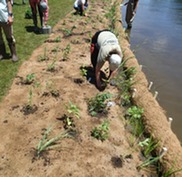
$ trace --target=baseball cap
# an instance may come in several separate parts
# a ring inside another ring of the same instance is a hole
[[[113,71],[117,69],[121,63],[122,59],[121,58],[118,54],[113,54],[111,55],[109,61],[110,59],[110,70]]]

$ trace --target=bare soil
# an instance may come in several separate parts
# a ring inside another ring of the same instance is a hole
[[[107,108],[108,114],[103,116],[93,117],[88,114],[88,109],[87,100],[96,96],[99,91],[95,86],[95,81],[90,60],[90,38],[96,31],[107,28],[109,23],[104,15],[107,11],[108,4],[97,1],[89,5],[87,17],[76,16],[71,12],[53,28],[53,32],[47,41],[33,52],[29,60],[25,61],[20,68],[14,81],[7,95],[0,104],[0,113],[1,117],[0,132],[1,136],[0,153],[0,176],[5,177],[66,177],[70,176],[79,177],[131,177],[156,176],[154,173],[142,170],[138,171],[136,167],[143,162],[139,149],[131,146],[132,138],[131,134],[125,127],[125,122],[124,117],[126,109],[120,105],[114,97],[109,101],[113,101],[117,104]],[[36,148],[47,128],[53,125],[53,128],[49,136],[50,138],[66,131],[64,121],[64,116],[69,114],[66,107],[70,101],[80,109],[80,118],[72,118],[74,126],[75,134],[74,138],[64,138],[58,141],[56,147],[45,151],[38,158],[36,154]],[[90,135],[93,128],[101,124],[105,120],[109,120],[109,138],[104,141],[97,140]],[[25,84],[21,79],[34,72],[35,76],[33,83]],[[108,85],[103,92],[108,92],[115,95],[119,92],[114,86]],[[87,67],[88,76],[84,78],[81,74],[81,66]],[[70,53],[65,56],[64,51],[70,44]],[[107,74],[107,64],[103,67],[103,72]],[[26,106],[31,101],[33,110]],[[126,41],[122,43],[127,47],[129,46]],[[67,31],[74,27],[71,34]]]

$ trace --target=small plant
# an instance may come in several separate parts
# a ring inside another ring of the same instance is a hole
[[[55,67],[56,60],[53,60],[53,62],[49,64],[48,63],[47,70],[47,71],[54,72],[56,70]]]
[[[127,106],[131,104],[131,95],[128,91],[124,91],[126,92],[123,92],[121,96],[122,96],[122,104],[121,102],[122,106]]]
[[[95,116],[99,113],[104,113],[108,112],[106,110],[107,104],[104,102],[108,99],[112,97],[113,96],[109,93],[103,93],[101,94],[97,94],[96,97],[92,98],[88,101],[88,109],[89,113],[91,116]]]
[[[29,115],[27,114],[33,113],[38,109],[37,106],[32,104],[32,100],[33,96],[32,87],[29,91],[28,102],[22,109],[21,111],[24,112],[24,115]]]
[[[151,156],[151,152],[155,150],[154,149],[158,146],[158,142],[157,144],[152,138],[151,136],[150,138],[146,138],[144,141],[140,142],[139,143],[138,145],[142,148],[143,154],[145,157],[149,157],[150,154]]]
[[[60,50],[59,46],[57,46],[51,50],[51,52],[56,53]]]
[[[164,146],[161,152],[158,156],[154,157],[149,157],[148,159],[138,166],[137,167],[138,171],[139,170],[143,168],[147,167],[151,165],[155,165],[156,167],[157,163],[157,161],[158,163],[160,159],[161,160],[163,156],[167,153],[167,148],[165,147]]]
[[[132,131],[134,135],[139,137],[144,131],[144,127],[142,119],[142,115],[144,111],[143,109],[136,106],[134,106],[130,107],[127,111],[126,117],[129,119],[129,122],[133,128],[133,131]]]
[[[87,76],[87,72],[88,72],[83,65],[81,68],[80,66],[80,72],[83,77],[86,77]]]
[[[55,38],[54,41],[56,43],[61,42],[61,36],[59,36]]]
[[[63,119],[64,127],[64,128],[70,130],[74,130],[75,127],[74,120],[73,118],[68,116],[65,114],[64,115],[61,119],[62,121]]]
[[[109,122],[108,121],[104,121],[100,126],[93,128],[93,130],[91,132],[91,136],[99,140],[104,141],[107,139],[108,139],[109,133]]]
[[[39,55],[38,61],[40,62],[44,61],[49,60],[49,58],[47,54],[47,48],[45,46],[44,50],[44,54],[40,56]]]
[[[63,48],[63,59],[65,62],[68,58],[68,56],[70,52],[71,48],[70,44],[68,44],[64,50]]]
[[[39,142],[36,148],[36,154],[39,158],[44,151],[49,149],[55,147],[57,141],[61,140],[60,139],[72,137],[71,136],[69,132],[64,132],[57,135],[57,136],[50,139],[48,139],[48,136],[52,130],[52,127],[49,127],[44,133],[42,138]]]
[[[133,106],[131,107],[127,110],[128,114],[131,119],[140,119],[141,118],[144,111],[143,109],[136,106]]]
[[[28,103],[28,105],[31,109],[32,105],[32,101],[33,95],[32,89],[30,89],[29,94]]]
[[[32,73],[25,76],[27,77],[23,80],[22,81],[23,84],[28,84],[28,85],[32,83],[33,83],[35,76],[35,75],[36,74]]]
[[[79,119],[80,117],[80,112],[77,106],[75,105],[70,101],[69,100],[69,104],[70,105],[66,106],[68,113],[73,115],[74,116]]]
[[[72,35],[73,31],[76,27],[75,24],[70,30],[68,29],[63,29],[64,37],[68,37]]]

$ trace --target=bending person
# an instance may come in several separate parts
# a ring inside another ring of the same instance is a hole
[[[90,51],[91,51],[91,62],[93,66],[95,74],[96,80],[96,85],[98,89],[102,89],[100,74],[101,69],[104,64],[106,61],[109,62],[110,73],[109,74],[108,79],[114,77],[121,63],[122,59],[122,53],[117,37],[111,31],[107,30],[102,30],[97,32],[96,32],[92,39]]]

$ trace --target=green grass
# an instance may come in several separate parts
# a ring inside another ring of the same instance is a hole
[[[17,0],[13,7],[14,21],[13,27],[15,39],[16,39],[16,44],[17,54],[20,60],[16,63],[12,63],[11,59],[1,61],[0,64],[0,102],[4,96],[5,96],[11,85],[14,78],[15,77],[20,66],[25,60],[28,60],[34,50],[44,42],[48,37],[48,35],[42,35],[36,34],[33,32],[27,32],[27,27],[33,27],[33,23],[32,19],[25,19],[25,13],[28,8],[29,8],[29,4],[27,0],[26,5],[22,5],[22,0]],[[49,16],[48,25],[52,26],[52,27],[68,13],[73,9],[73,1],[71,0],[63,0],[59,1],[55,0],[50,0],[49,3]],[[7,52],[10,53],[9,49],[6,45]],[[5,39],[6,44],[7,46],[7,43]]]

